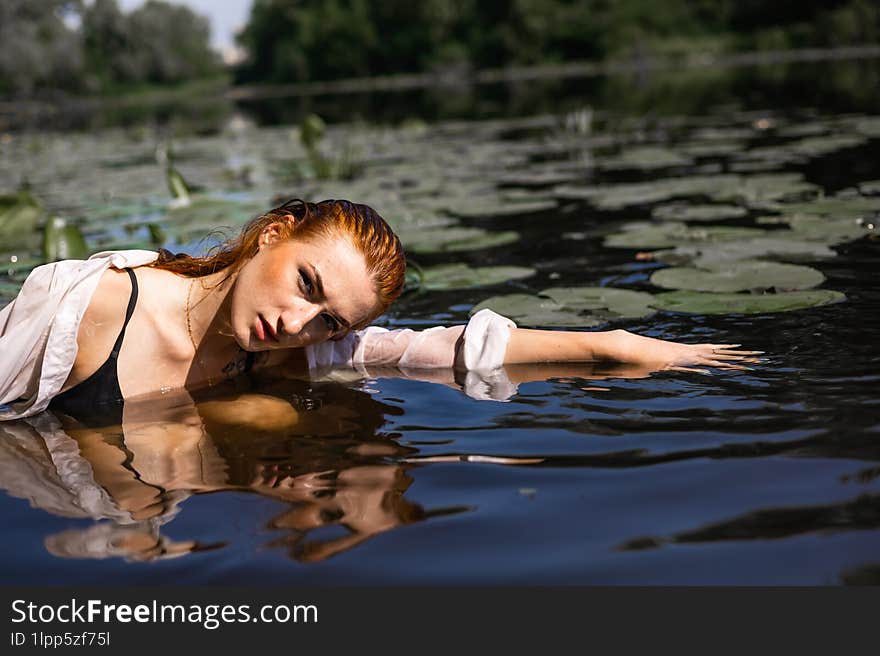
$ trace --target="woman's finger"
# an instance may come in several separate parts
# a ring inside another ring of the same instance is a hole
[[[677,366],[673,367],[669,367],[668,370],[673,371],[693,373],[697,373],[707,375],[710,373],[708,370],[696,368],[688,367],[682,367]]]

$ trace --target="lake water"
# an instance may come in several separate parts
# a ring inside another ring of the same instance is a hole
[[[26,181],[39,201],[80,228],[90,249],[162,246],[197,253],[210,229],[237,226],[279,197],[341,197],[371,204],[395,225],[419,270],[403,299],[379,323],[417,328],[464,323],[474,307],[484,302],[527,326],[599,330],[616,328],[682,342],[740,343],[767,355],[749,371],[713,371],[708,375],[583,364],[508,368],[515,390],[494,389],[495,401],[451,372],[375,372],[309,381],[253,377],[206,392],[126,405],[122,426],[96,426],[49,413],[0,426],[0,512],[6,532],[0,551],[0,581],[9,584],[157,583],[162,584],[880,584],[880,283],[876,224],[880,218],[880,129],[873,64],[827,66],[815,79],[802,66],[783,79],[739,72],[677,86],[668,78],[632,88],[643,100],[681,91],[681,106],[668,100],[663,111],[615,105],[613,80],[568,90],[556,112],[526,104],[521,111],[471,111],[480,119],[334,124],[311,157],[291,125],[275,123],[271,109],[233,108],[218,131],[183,135],[178,128],[139,125],[102,131],[7,134],[0,143],[0,177],[7,192]],[[37,242],[5,243],[0,299],[8,300],[36,260]],[[195,191],[190,206],[173,209],[155,152],[159,142]],[[596,286],[641,293],[597,298]],[[849,80],[848,93],[833,94],[830,79]],[[678,279],[656,274],[685,266]]]

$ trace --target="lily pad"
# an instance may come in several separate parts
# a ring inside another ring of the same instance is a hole
[[[163,228],[167,228],[167,234],[182,243],[203,237],[210,231],[226,227],[239,227],[259,214],[261,208],[255,204],[248,204],[230,200],[204,198],[194,198],[188,206],[171,208],[166,214],[165,221],[161,222]]]
[[[470,312],[471,315],[482,309],[487,308],[512,319],[521,325],[530,326],[579,327],[588,327],[600,325],[604,320],[588,316],[582,316],[578,311],[567,308],[553,300],[526,294],[508,294],[487,299],[473,307]]]
[[[689,157],[685,156],[671,149],[657,146],[642,146],[626,149],[616,156],[606,158],[598,162],[601,168],[608,170],[622,170],[631,169],[650,170],[691,165],[694,161]]]
[[[741,218],[747,214],[747,210],[741,207],[732,205],[691,205],[683,203],[674,203],[655,207],[652,211],[652,217],[660,219],[678,221],[714,221],[737,218]]]
[[[520,201],[507,201],[500,199],[484,199],[480,201],[465,201],[447,208],[450,213],[461,218],[474,218],[509,217],[533,214],[548,211],[556,208],[558,203],[554,200]]]
[[[715,293],[692,291],[678,291],[662,293],[655,295],[654,307],[662,310],[698,314],[760,314],[795,310],[820,306],[843,301],[846,297],[843,293],[831,290],[820,289],[768,294],[745,294]]]
[[[22,282],[9,282],[0,280],[0,307],[1,307],[16,297],[21,287]]]
[[[519,233],[512,231],[490,232],[479,228],[469,227],[441,227],[415,231],[411,233],[405,232],[399,235],[402,242],[407,249],[417,252],[424,253],[456,252],[486,249],[512,243],[518,241],[520,237]]]
[[[782,223],[789,225],[793,237],[801,240],[814,241],[829,245],[835,245],[852,241],[869,233],[868,229],[857,219],[849,218],[835,219],[828,217],[805,215],[798,214],[766,217],[760,217],[757,221],[764,224],[773,223],[777,224]]]
[[[880,195],[880,180],[872,180],[860,183],[858,187],[861,194],[868,196],[876,196]]]
[[[69,224],[64,218],[54,217],[47,222],[43,232],[43,257],[48,262],[70,259],[83,259],[88,256],[89,250],[79,229],[76,225]]]
[[[653,300],[653,295],[648,293],[608,287],[555,287],[542,290],[540,294],[548,297],[567,308],[579,311],[597,311],[613,317],[637,318],[646,316],[655,313],[651,306]]]
[[[671,247],[689,244],[740,240],[765,235],[766,231],[756,228],[719,226],[689,227],[684,224],[671,222],[662,224],[634,223],[624,226],[623,231],[606,237],[604,244],[609,247],[624,248],[656,248]]]
[[[460,263],[433,267],[424,269],[422,284],[426,289],[439,290],[460,289],[492,285],[533,276],[536,270],[530,268],[513,266],[471,267]]]
[[[28,191],[20,191],[16,193],[0,195],[0,250],[4,251],[20,248],[30,248],[39,243],[39,235],[37,229],[44,217],[44,210],[41,204]]]
[[[804,266],[753,260],[742,260],[738,261],[717,263],[708,268],[676,267],[658,270],[653,273],[650,280],[656,286],[671,289],[711,292],[730,292],[773,289],[779,291],[800,290],[809,289],[822,283],[825,279],[822,273],[812,268]]]
[[[714,189],[707,190],[707,195],[715,201],[726,202],[750,202],[781,201],[798,198],[805,196],[815,196],[821,192],[821,188],[804,180],[802,175],[798,173],[770,173],[761,175],[741,176],[737,183],[733,184],[722,185]]]
[[[699,268],[710,268],[721,262],[762,258],[769,258],[800,261],[808,261],[833,257],[837,254],[824,244],[796,238],[792,235],[784,236],[784,231],[776,231],[764,237],[702,245],[697,244],[681,246],[675,248],[654,253],[654,258],[659,261],[675,265],[690,263]]]

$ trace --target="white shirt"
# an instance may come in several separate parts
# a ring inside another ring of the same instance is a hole
[[[142,266],[155,261],[157,252],[141,250],[99,252],[86,260],[65,260],[36,267],[25,281],[17,297],[0,311],[0,405],[0,421],[35,415],[42,411],[61,390],[73,366],[77,352],[77,336],[80,323],[104,271],[111,266],[119,269]],[[326,370],[344,368],[360,377],[369,375],[369,366],[394,366],[404,375],[418,377],[418,370],[453,367],[457,332],[441,326],[418,332],[408,329],[393,330],[372,326],[364,330],[353,332],[337,342],[329,341],[305,348],[309,367],[315,376]],[[464,364],[467,370],[464,386],[467,395],[481,399],[507,400],[515,391],[502,367],[513,322],[485,308],[470,318],[463,335]]]

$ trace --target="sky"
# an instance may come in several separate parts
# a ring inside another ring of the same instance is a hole
[[[252,0],[164,0],[173,4],[186,5],[198,13],[205,16],[210,20],[213,46],[222,53],[231,49],[234,45],[234,35],[247,21]],[[126,12],[143,5],[145,0],[119,0],[118,4]]]

